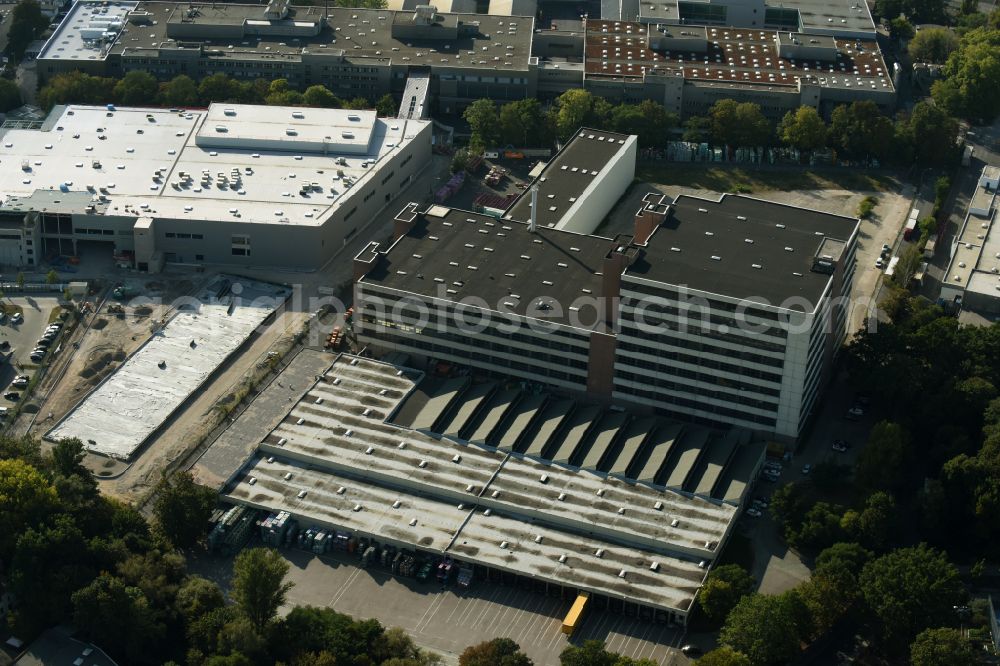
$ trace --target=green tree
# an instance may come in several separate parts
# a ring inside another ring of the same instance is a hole
[[[467,647],[459,657],[459,666],[532,666],[533,662],[520,648],[516,642],[508,638],[497,638]]]
[[[74,475],[90,479],[92,474],[82,464],[86,454],[82,442],[76,438],[64,438],[54,445],[51,452],[51,463],[53,470],[57,473],[67,477]]]
[[[752,666],[750,659],[744,654],[726,646],[722,646],[705,654],[695,662],[696,666]]]
[[[54,284],[59,282],[59,275],[55,269],[50,269],[46,276],[46,283],[50,285]]]
[[[245,93],[240,83],[221,73],[217,73],[203,78],[198,85],[198,92],[201,102],[205,104],[216,102],[241,102]]]
[[[197,105],[199,101],[199,91],[198,86],[192,78],[183,74],[175,77],[168,82],[163,83],[160,87],[159,98],[161,103],[168,106],[179,107],[188,107]]]
[[[843,507],[825,502],[816,502],[806,513],[799,529],[791,532],[786,532],[786,538],[790,545],[815,551],[832,545],[842,539],[844,535],[844,531],[841,525],[841,520],[844,513]]]
[[[25,276],[23,271],[19,271],[16,276],[15,281],[18,287],[23,288],[25,283]]]
[[[159,88],[157,81],[151,74],[142,70],[135,70],[127,73],[114,87],[114,97],[118,103],[129,106],[147,105],[156,98]]]
[[[369,101],[364,97],[358,96],[344,102],[344,108],[354,110],[365,110],[371,108]]]
[[[756,587],[756,581],[746,570],[736,564],[729,564],[716,567],[709,574],[704,585],[698,594],[699,602],[707,617],[717,624],[721,624],[732,609],[743,597],[753,593]]]
[[[343,102],[327,88],[319,83],[308,87],[304,92],[302,102],[307,106],[323,108],[342,108]]]
[[[10,561],[9,557],[19,536],[29,527],[36,526],[55,512],[58,507],[58,497],[55,489],[39,471],[22,460],[0,460],[0,561]]]
[[[960,631],[952,628],[935,628],[922,631],[910,646],[910,658],[912,666],[966,666],[976,663],[977,656],[968,639],[964,637]]]
[[[832,113],[829,136],[831,146],[842,152],[846,157],[857,160],[883,159],[889,154],[893,135],[892,121],[881,114],[877,106],[872,101],[862,101],[836,107]]]
[[[265,98],[265,104],[275,106],[291,106],[298,105],[303,103],[303,94],[291,88],[286,78],[280,78],[272,81],[269,86],[268,93]]]
[[[954,159],[956,152],[956,137],[958,133],[958,122],[938,106],[924,102],[918,102],[914,107],[908,119],[909,132],[913,139],[913,155],[920,164],[947,164]]]
[[[20,0],[11,12],[10,17],[10,26],[8,30],[7,53],[16,62],[21,61],[28,46],[33,40],[38,39],[48,26],[50,21],[43,15],[39,3],[34,0]]]
[[[590,127],[601,128],[606,126],[612,107],[604,98],[596,97],[586,90],[580,89],[570,89],[557,97],[552,108],[554,126],[559,139],[565,141],[575,132],[582,127]]]
[[[156,500],[154,506],[154,514],[163,533],[171,543],[178,547],[183,548],[195,544],[203,534],[216,501],[215,491],[195,483],[193,478],[189,472],[180,472],[169,478],[165,478],[156,488]]]
[[[376,101],[375,107],[378,117],[388,118],[396,116],[399,106],[391,94],[387,93]]]
[[[606,650],[604,642],[597,640],[588,640],[577,646],[571,645],[563,650],[559,655],[561,666],[652,666],[653,662],[649,660],[634,660]]]
[[[384,633],[383,627],[375,620],[354,621],[351,617],[328,608],[307,607],[294,607],[284,619],[275,625],[271,642],[277,659],[287,661],[294,659],[297,653],[330,653],[337,663],[352,663],[364,656],[384,650],[381,640]]]
[[[547,118],[539,101],[535,97],[503,104],[499,112],[500,138],[501,143],[524,147],[549,145],[551,141]]]
[[[499,119],[496,104],[491,100],[486,98],[477,100],[468,106],[463,113],[463,118],[469,123],[472,134],[470,146],[475,146],[474,151],[478,152],[486,147],[496,145],[499,138]]]
[[[977,122],[988,123],[1000,112],[1000,86],[996,85],[1000,78],[1000,30],[982,28],[971,31],[963,36],[958,49],[951,53],[945,65],[942,79],[935,82],[931,89],[934,102],[948,113]]]
[[[801,584],[798,589],[813,622],[816,635],[822,635],[861,601],[861,595],[858,586],[858,577],[863,567],[872,557],[872,553],[858,544],[841,542],[823,550],[816,558],[816,566],[809,580]]]
[[[88,637],[121,661],[134,664],[155,663],[159,645],[165,634],[165,628],[139,588],[126,586],[121,579],[102,572],[95,580],[72,595],[74,607],[74,622]]]
[[[684,123],[683,141],[694,143],[705,143],[711,141],[712,122],[710,118],[702,116],[691,116]]]
[[[10,590],[19,600],[17,611],[20,626],[39,630],[64,620],[71,613],[71,594],[92,580],[97,573],[89,560],[87,542],[83,534],[68,515],[59,515],[52,521],[35,528],[30,527],[19,536],[10,567]]]
[[[858,516],[857,529],[857,538],[860,543],[875,550],[884,550],[898,532],[899,526],[898,508],[894,497],[890,493],[879,491],[869,496],[866,501],[865,506]]]
[[[115,79],[92,76],[77,71],[54,75],[39,91],[36,100],[39,106],[48,111],[57,104],[104,104],[114,101],[114,88],[117,82]]]
[[[0,78],[0,112],[7,112],[16,108],[23,104],[20,90],[17,84],[13,81],[4,78]]]
[[[883,421],[876,424],[871,430],[868,442],[859,455],[855,472],[857,482],[863,488],[869,489],[896,490],[903,486],[909,477],[910,447],[910,436],[898,423]]]
[[[860,587],[867,604],[881,623],[885,646],[897,654],[905,650],[918,633],[929,627],[946,625],[954,616],[953,607],[965,602],[967,594],[957,571],[944,554],[923,544],[919,546],[895,550],[866,564],[860,576]]]
[[[219,632],[218,641],[218,651],[225,655],[242,655],[248,658],[253,663],[260,663],[266,652],[266,640],[247,617],[238,617],[223,625]]]
[[[279,608],[284,602],[286,594],[293,584],[283,582],[290,566],[276,550],[264,548],[252,548],[243,551],[235,558],[233,569],[232,596],[242,614],[247,617],[258,631],[263,631],[275,616]]]
[[[762,666],[785,664],[792,660],[799,652],[801,639],[808,634],[807,610],[795,590],[779,595],[754,594],[741,598],[727,618],[719,636],[720,643],[746,655],[752,664]]]
[[[786,540],[798,530],[804,519],[810,507],[806,497],[806,488],[804,484],[796,483],[787,483],[775,490],[770,501],[770,510],[775,520],[781,528]]]
[[[892,38],[898,41],[906,41],[912,39],[916,33],[915,29],[911,22],[903,15],[899,15],[889,22],[889,31]]]
[[[807,155],[825,146],[827,139],[827,126],[814,107],[807,106],[801,106],[795,111],[789,111],[784,117],[778,127],[777,131],[781,141]]]
[[[188,625],[211,612],[225,606],[225,597],[217,584],[200,576],[188,576],[180,586],[175,597],[175,609]]]
[[[763,147],[769,143],[773,132],[772,126],[763,114],[759,105],[748,102],[737,102],[731,99],[723,99],[715,103],[710,110],[713,141],[718,144],[726,145],[732,148],[752,148]]]
[[[950,30],[946,28],[924,28],[911,40],[908,46],[908,52],[912,61],[940,64],[944,64],[949,55],[959,47],[959,38]]]

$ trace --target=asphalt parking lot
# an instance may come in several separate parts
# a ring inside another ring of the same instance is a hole
[[[21,368],[34,365],[28,357],[48,324],[52,311],[58,304],[58,298],[54,296],[19,296],[8,298],[9,303],[22,307],[24,320],[21,324],[12,325],[9,318],[0,327],[0,339],[9,341],[13,355],[11,359],[12,363],[0,365],[0,385],[5,389],[17,374],[33,374],[29,371],[23,373]]]
[[[419,645],[440,654],[447,663],[456,663],[458,656],[467,646],[497,637],[508,637],[516,641],[538,666],[559,665],[558,654],[572,643],[561,631],[562,620],[573,601],[516,586],[475,581],[467,590],[451,585],[443,590],[437,584],[394,575],[378,568],[362,569],[353,555],[328,554],[321,557],[302,551],[283,549],[282,554],[292,566],[287,580],[295,583],[287,598],[286,612],[296,605],[328,607],[358,618],[376,617],[384,626],[398,626],[408,631]],[[609,650],[635,658],[649,659],[664,666],[685,664],[689,661],[676,650],[683,637],[681,629],[619,614],[592,610],[572,638],[573,645],[591,639],[603,640]],[[189,561],[192,571],[216,581],[226,589],[231,571],[232,559],[207,556]]]

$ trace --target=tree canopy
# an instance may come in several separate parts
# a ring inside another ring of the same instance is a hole
[[[752,593],[756,587],[756,582],[748,572],[738,565],[734,564],[716,566],[709,574],[698,596],[699,602],[707,617],[714,622],[721,624],[735,605],[744,597]]]
[[[778,135],[782,142],[802,152],[807,153],[817,150],[826,146],[827,138],[827,126],[815,108],[807,106],[801,106],[795,111],[789,111],[784,117],[778,127]]]
[[[943,77],[932,85],[932,95],[935,103],[948,113],[977,122],[988,123],[1000,113],[1000,86],[996,85],[1000,78],[1000,30],[983,27],[969,32],[961,38],[958,48],[951,53],[944,67]]]
[[[929,627],[947,625],[954,617],[953,607],[964,602],[967,594],[957,571],[944,554],[923,544],[914,547],[898,549],[869,562],[863,569],[859,580],[861,591],[867,604],[881,623],[886,647],[897,652],[904,650],[919,632]]]
[[[752,663],[747,656],[727,646],[722,646],[705,654],[695,662],[697,666],[752,666]]]
[[[719,145],[725,145],[735,148],[754,148],[769,144],[773,129],[770,122],[763,114],[758,104],[747,102],[740,102],[730,99],[723,99],[714,104],[709,113],[711,120],[711,130],[713,142]]]
[[[154,511],[157,523],[167,539],[177,547],[190,547],[206,534],[205,528],[216,502],[216,494],[211,489],[197,485],[189,472],[180,472],[162,481],[157,487]]]
[[[233,568],[232,595],[241,612],[249,619],[258,631],[262,631],[276,615],[277,611],[284,602],[286,595],[292,584],[283,582],[290,566],[274,549],[252,548],[243,551],[236,557]]]
[[[49,20],[42,13],[40,4],[34,0],[19,0],[11,12],[10,17],[10,25],[8,29],[7,48],[8,55],[16,62],[22,60],[29,44],[40,37],[49,24]]]
[[[959,47],[959,38],[954,32],[946,28],[925,28],[914,36],[908,46],[908,53],[913,61],[939,64],[943,64],[951,53]]]
[[[970,643],[959,630],[952,628],[933,628],[922,631],[916,638],[910,647],[910,658],[912,666],[964,666],[975,663],[977,656]]]
[[[497,638],[467,647],[459,657],[459,666],[532,666],[533,662],[520,648],[516,642],[508,638]]]
[[[719,639],[722,644],[746,655],[752,664],[762,666],[785,664],[792,660],[799,652],[801,639],[807,635],[809,631],[807,611],[802,600],[794,590],[780,595],[751,594],[742,598],[728,616],[719,635]]]

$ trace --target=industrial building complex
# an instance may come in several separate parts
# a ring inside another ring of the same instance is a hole
[[[165,263],[269,266],[313,270],[323,265],[399,194],[426,163],[431,151],[431,121],[376,118],[376,112],[214,104],[205,111],[72,106],[55,108],[41,130],[10,129],[0,138],[0,184],[5,198],[0,204],[0,262],[31,267],[49,255],[78,255],[82,244],[100,243],[140,271],[157,272]]]
[[[571,232],[560,215],[582,191],[600,191],[603,198],[617,200],[625,187],[603,189],[602,180],[617,181],[630,168],[626,160],[604,159],[596,170],[583,159],[619,154],[627,137],[582,128],[549,164],[529,192],[500,218],[440,206],[409,204],[396,217],[393,243],[385,249],[373,242],[355,258],[355,306],[359,314],[358,339],[373,348],[409,354],[426,362],[444,361],[538,382],[600,401],[639,405],[659,413],[714,425],[736,425],[792,439],[803,430],[846,332],[846,317],[855,267],[859,220],[728,194],[717,200],[648,194],[637,212],[633,234],[607,238],[591,234],[597,224],[581,223]]]
[[[864,2],[838,5],[804,2],[793,7],[769,6],[755,0],[712,4],[682,1],[602,3],[602,15],[536,22],[534,3],[490,3],[490,14],[456,13],[469,7],[453,1],[446,6],[396,4],[387,10],[291,5],[285,0],[273,0],[269,5],[80,0],[38,54],[41,77],[74,70],[117,76],[140,69],[164,81],[182,73],[196,79],[219,72],[241,79],[284,78],[298,88],[321,83],[342,97],[376,99],[387,92],[401,97],[411,76],[429,77],[429,95],[441,113],[456,113],[474,99],[515,100],[536,97],[548,100],[571,88],[584,88],[611,100],[633,102],[650,98],[683,115],[704,113],[719,98],[758,102],[766,114],[777,117],[804,104],[828,113],[835,104],[868,99],[890,112],[895,106],[895,84],[875,41],[874,24]]]
[[[750,433],[737,429],[723,432],[605,409],[481,377],[432,377],[406,367],[341,354],[305,387],[300,399],[278,417],[261,418],[253,414],[269,397],[267,389],[232,426],[241,436],[207,451],[192,470],[199,481],[220,489],[226,501],[281,516],[281,538],[292,541],[294,529],[341,548],[390,548],[399,554],[427,558],[485,577],[519,576],[568,594],[589,593],[593,603],[654,609],[662,620],[684,624],[699,587],[733,528],[737,512],[763,462],[763,444],[750,444]],[[303,351],[286,372],[294,373],[296,363],[314,363],[321,352]],[[269,518],[261,529],[280,524]]]
[[[941,285],[940,299],[946,303],[990,315],[1000,314],[1000,230],[996,225],[997,193],[1000,183],[1000,166],[984,166],[962,226],[952,243],[950,262]]]

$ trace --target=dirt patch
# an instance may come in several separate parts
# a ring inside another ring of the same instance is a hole
[[[142,306],[135,308],[133,314],[137,317],[147,317],[152,314],[153,311],[151,307],[147,306]]]
[[[91,329],[97,331],[103,330],[108,324],[108,320],[104,318],[98,318],[91,324]]]
[[[112,361],[113,355],[109,351],[99,355],[87,364],[84,369],[79,372],[78,376],[84,379],[90,379],[99,373],[103,372]]]

